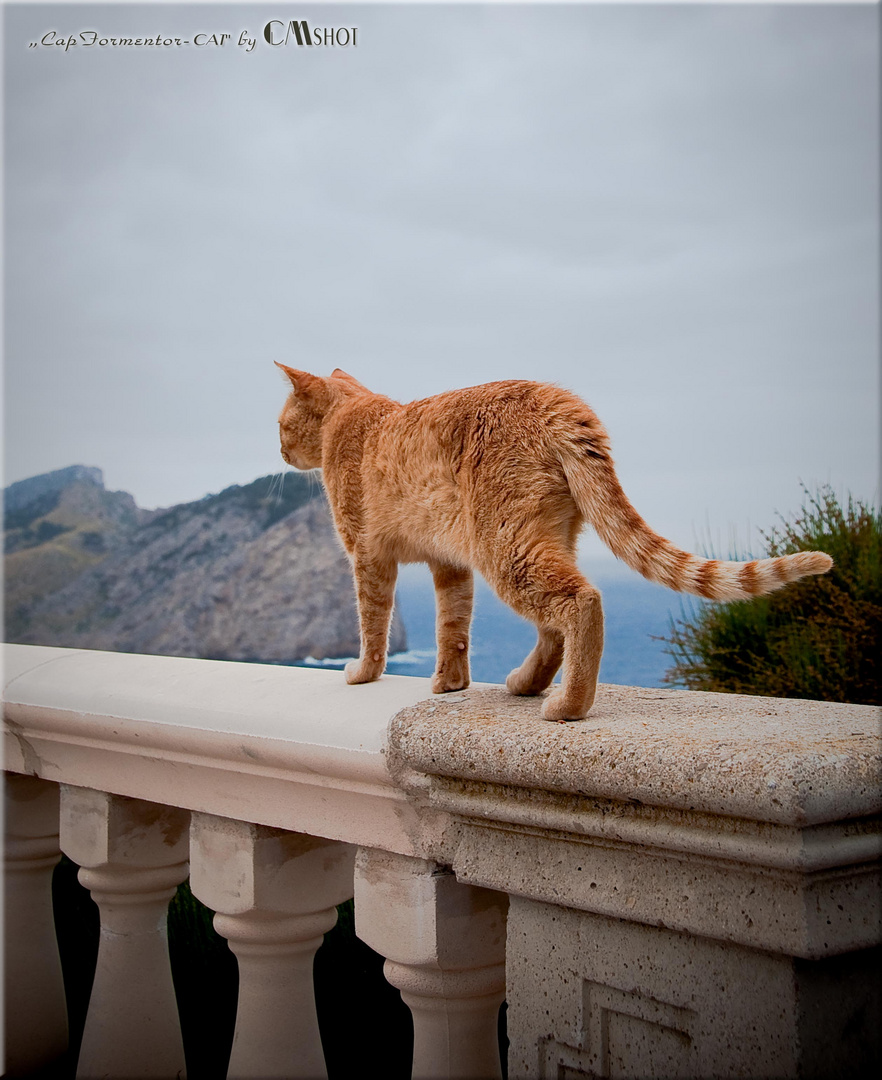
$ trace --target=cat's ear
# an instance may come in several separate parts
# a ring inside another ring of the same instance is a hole
[[[295,393],[298,397],[307,398],[314,395],[317,389],[324,384],[324,380],[309,373],[293,369],[276,361],[276,366],[283,372],[290,382]]]
[[[367,388],[352,376],[347,373],[340,368],[336,368],[331,374],[331,378],[337,379],[345,382],[359,389],[366,390]]]

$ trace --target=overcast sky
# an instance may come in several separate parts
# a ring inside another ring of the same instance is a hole
[[[650,524],[687,548],[703,539],[726,548],[733,528],[742,544],[801,503],[800,480],[873,499],[878,483],[879,10],[878,6],[328,5],[6,5],[6,215],[6,483],[78,462],[103,468],[109,488],[129,490],[143,506],[170,505],[280,470],[275,422],[286,391],[272,360],[325,374],[340,365],[375,390],[406,400],[498,378],[534,378],[565,384],[589,401],[609,429],[623,486]],[[270,46],[262,37],[267,22],[295,17],[319,27],[357,28],[356,47]],[[66,38],[83,30],[108,37],[181,37],[188,46],[40,45],[47,31]],[[232,35],[224,45],[194,45],[198,34]],[[237,43],[243,31],[258,43],[250,52]]]

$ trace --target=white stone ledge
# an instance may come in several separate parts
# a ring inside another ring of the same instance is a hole
[[[341,674],[307,669],[166,657],[8,645],[4,647],[4,747],[6,768],[52,780],[243,820],[411,854],[421,828],[405,795],[393,782],[386,765],[386,731],[393,714],[430,694],[429,680],[390,676],[367,686],[347,687]]]

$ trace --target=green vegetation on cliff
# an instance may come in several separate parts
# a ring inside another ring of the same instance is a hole
[[[792,522],[786,520],[763,536],[770,557],[806,550],[826,551],[834,560],[834,568],[826,575],[804,579],[765,597],[742,602],[700,605],[696,612],[672,623],[669,650],[674,662],[665,681],[690,689],[882,705],[882,541],[882,513],[850,497],[844,508],[826,485],[812,495],[808,491],[801,511]]]

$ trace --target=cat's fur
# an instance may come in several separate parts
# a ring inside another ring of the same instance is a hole
[[[545,700],[541,714],[548,720],[583,719],[593,703],[603,643],[601,595],[579,572],[575,558],[577,535],[587,521],[618,557],[649,580],[715,600],[734,600],[764,594],[805,576],[827,572],[833,562],[825,553],[809,552],[743,563],[709,560],[684,552],[651,530],[630,504],[616,477],[606,431],[587,404],[556,386],[526,381],[505,381],[454,391],[404,405],[371,392],[339,368],[327,379],[280,365],[293,387],[279,419],[282,457],[298,469],[320,468],[336,527],[353,564],[361,626],[361,656],[345,668],[348,683],[376,680],[384,669],[398,563],[427,562],[432,570],[437,595],[437,662],[432,687],[436,693],[461,689],[469,684],[468,648],[472,603],[472,569],[479,571],[507,604],[538,627],[538,645],[505,682],[512,694],[535,695],[545,690],[564,661],[563,687]]]

